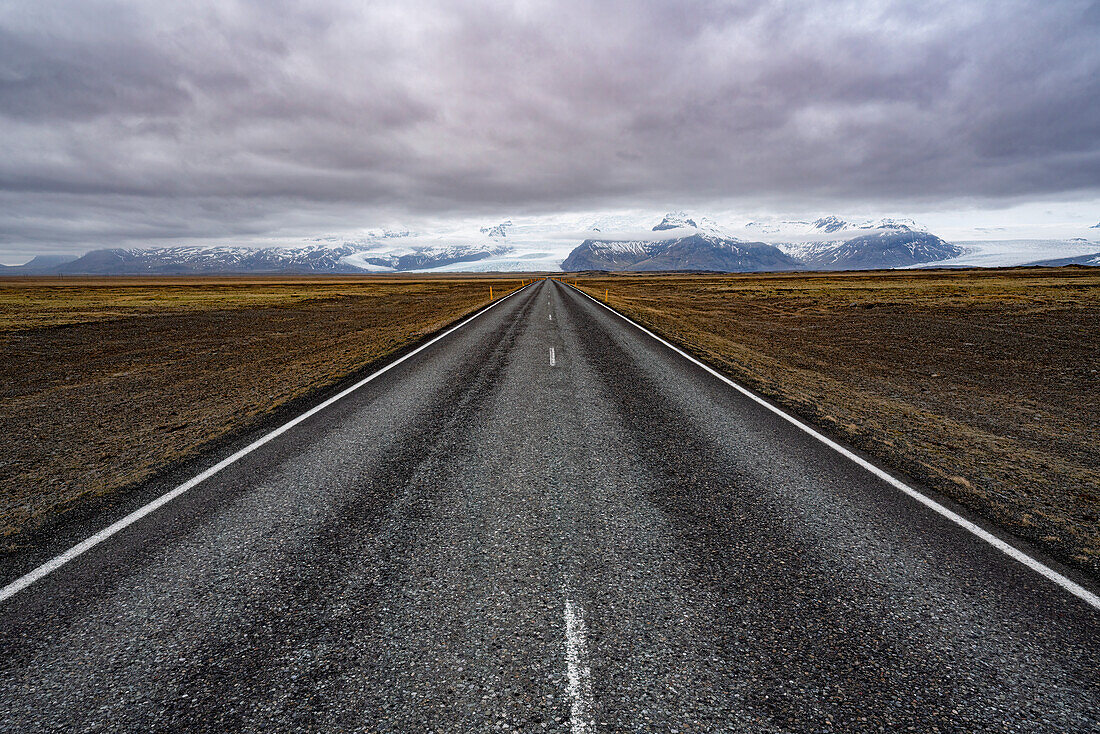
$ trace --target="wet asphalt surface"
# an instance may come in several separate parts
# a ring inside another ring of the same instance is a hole
[[[385,731],[755,731],[1100,731],[1100,613],[931,512],[564,285],[543,280],[508,299],[453,334],[261,448],[0,606],[0,731]],[[582,662],[589,672],[590,693],[570,684],[564,614],[567,600],[583,619]]]

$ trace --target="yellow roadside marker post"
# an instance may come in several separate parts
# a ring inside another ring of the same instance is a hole
[[[492,302],[493,298],[493,290],[491,285],[490,287],[490,299]]]
[[[605,290],[605,303],[609,301],[608,300],[609,290]]]

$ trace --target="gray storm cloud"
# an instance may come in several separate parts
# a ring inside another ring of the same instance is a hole
[[[459,214],[751,199],[795,206],[808,201],[844,204],[1013,200],[1100,190],[1100,2],[1027,2],[682,2],[333,2],[118,2],[63,0],[0,4],[0,247],[67,246],[189,238],[222,238],[374,223],[363,218]]]

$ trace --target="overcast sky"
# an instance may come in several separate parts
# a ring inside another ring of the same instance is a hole
[[[798,214],[832,211],[975,219],[996,225],[997,215],[1100,219],[1100,3],[1074,0],[746,1],[501,2],[216,0],[117,2],[94,0],[0,0],[0,257],[124,245],[284,240],[396,223],[646,207]]]

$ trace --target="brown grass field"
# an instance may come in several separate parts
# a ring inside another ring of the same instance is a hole
[[[498,297],[521,285],[516,277],[380,277],[356,278],[320,277],[122,278],[0,278],[0,362],[3,366],[0,413],[0,534],[9,550],[19,545],[19,535],[64,512],[147,479],[170,464],[195,456],[213,441],[248,426],[292,400],[328,386],[488,303],[490,284]]]
[[[736,379],[779,402],[803,418],[1039,546],[1061,560],[1100,578],[1100,273],[1096,269],[1064,268],[975,271],[914,271],[755,275],[587,275],[576,280],[581,288],[657,332]]]
[[[1100,272],[1071,268],[981,271],[924,271],[827,274],[580,276],[579,286],[630,316],[831,433],[1096,577],[1100,570]],[[329,386],[487,303],[489,284],[501,295],[520,285],[516,277],[396,277],[0,279],[0,352],[4,376],[0,402],[0,532],[14,549],[22,533],[87,502],[119,492],[253,424],[288,402]]]

